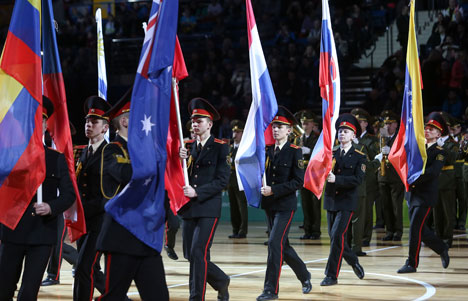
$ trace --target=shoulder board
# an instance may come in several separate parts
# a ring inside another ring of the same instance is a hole
[[[444,150],[444,148],[440,146],[437,145],[436,148],[440,150]]]
[[[189,140],[185,140],[184,142],[185,144],[189,144],[195,142],[195,139],[191,139]]]
[[[341,147],[338,145],[333,147],[332,151],[336,151]]]
[[[290,144],[290,147],[297,149],[298,149],[302,148],[294,144]]]
[[[77,150],[81,150],[87,147],[89,145],[76,145],[72,147],[74,148],[72,149]]]
[[[220,139],[215,138],[214,141],[215,142],[221,144],[226,144],[226,142]]]
[[[54,151],[58,153],[63,153],[53,148],[49,147],[48,148],[48,149]]]
[[[365,153],[355,148],[355,152],[357,152],[357,153],[362,155],[365,156],[366,156]]]
[[[109,143],[109,145],[112,144],[114,144],[122,148],[123,147],[121,143],[117,141],[113,141]]]
[[[266,144],[266,147],[270,147],[274,145],[275,144]]]

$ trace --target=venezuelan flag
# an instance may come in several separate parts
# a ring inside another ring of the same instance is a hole
[[[414,22],[415,0],[412,0],[411,4],[409,30],[407,52],[407,62],[405,82],[400,128],[397,136],[388,157],[394,167],[405,185],[407,192],[410,184],[417,180],[420,175],[424,173],[427,157],[425,146],[424,125],[422,99],[422,83],[418,53],[415,27]]]
[[[41,0],[16,0],[7,37],[0,60],[0,222],[13,230],[19,221],[39,186],[43,182],[45,175],[45,158],[42,140],[42,96],[40,38]]]

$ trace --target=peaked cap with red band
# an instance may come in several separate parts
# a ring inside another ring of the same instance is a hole
[[[107,120],[109,120],[109,117],[103,115],[111,108],[111,107],[108,102],[101,98],[97,96],[91,96],[86,99],[84,106],[84,111],[86,115],[85,118],[93,117],[96,118]]]
[[[355,116],[349,113],[345,113],[341,115],[340,115],[337,120],[335,126],[336,129],[342,128],[346,128],[350,129],[354,131],[356,135],[358,138],[361,134],[361,128],[357,119]]]
[[[130,109],[130,102],[133,88],[131,88],[121,97],[122,98],[116,102],[103,116],[108,117],[112,120],[125,113],[129,113]]]
[[[446,136],[449,133],[447,124],[444,118],[441,113],[437,112],[434,112],[430,113],[427,119],[428,120],[425,125],[426,126],[431,126],[439,130],[440,131],[442,136]]]
[[[291,112],[283,106],[278,106],[278,111],[276,115],[272,121],[272,123],[277,123],[286,124],[292,126],[293,126],[299,123],[298,122],[297,120]]]
[[[188,107],[189,113],[191,116],[191,118],[201,117],[205,117],[209,118],[213,121],[219,120],[220,116],[216,109],[206,100],[202,98],[194,98],[189,102]]]

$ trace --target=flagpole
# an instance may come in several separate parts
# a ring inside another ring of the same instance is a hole
[[[181,121],[179,106],[179,97],[177,89],[178,84],[177,83],[177,79],[173,77],[172,80],[172,85],[176,112],[178,129],[180,142],[181,147],[184,145],[182,128]],[[184,176],[185,185],[188,186],[189,184],[188,174],[187,167],[187,163],[186,159],[182,159],[182,164]]]

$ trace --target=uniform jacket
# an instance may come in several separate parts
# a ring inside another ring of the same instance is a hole
[[[89,149],[87,148],[83,151],[77,165],[77,180],[85,216],[87,230],[99,231],[101,225],[104,212],[104,202],[101,190],[100,182],[101,168],[101,158],[102,150],[107,143],[105,139],[100,145],[98,149],[93,151],[93,155],[88,159],[87,158]]]
[[[442,147],[444,150],[444,158],[445,156],[444,166],[440,173],[439,178],[438,185],[440,190],[444,189],[455,190],[455,185],[454,185],[456,177],[455,176],[455,168],[454,166],[456,162],[456,158],[458,154],[458,143],[450,136],[445,142]]]
[[[221,192],[228,184],[230,173],[230,168],[228,160],[229,148],[227,144],[223,141],[210,136],[199,155],[197,155],[197,143],[193,143],[191,146],[188,164],[189,177],[190,185],[196,190],[197,197],[191,198],[190,201],[179,210],[179,214],[184,218],[209,217],[219,217],[221,213]]]
[[[388,159],[388,155],[384,156],[385,172],[385,176],[381,176],[381,172],[379,169],[378,176],[378,182],[390,182],[395,183],[397,182],[402,183],[401,179],[393,166]],[[391,148],[397,136],[398,129],[397,131],[393,136],[393,137],[385,144]]]
[[[287,141],[278,154],[274,156],[275,145],[270,145],[266,147],[266,179],[267,185],[271,187],[273,195],[267,197],[263,196],[261,205],[262,209],[278,211],[295,211],[297,208],[297,204],[296,191],[302,187],[304,179],[304,166],[302,158],[302,152],[301,148],[288,142]]]
[[[439,175],[444,164],[445,158],[445,151],[435,143],[427,149],[427,160],[424,174],[421,175],[414,183],[409,186],[409,191],[405,193],[405,198],[409,204],[410,207],[419,206],[434,206],[438,199],[438,187]]]
[[[45,147],[46,173],[46,177],[42,184],[43,198],[43,202],[48,203],[51,209],[51,214],[46,216],[32,215],[36,212],[32,205],[37,201],[37,194],[32,198],[28,206],[16,228],[12,230],[2,225],[0,227],[0,240],[3,242],[9,242],[18,244],[37,245],[55,245],[57,241],[57,233],[58,225],[57,216],[70,207],[75,200],[76,196],[69,175],[67,166],[64,155],[54,150]],[[57,196],[57,188],[59,191],[59,196]]]
[[[324,208],[325,210],[334,211],[343,210],[352,211],[356,210],[358,202],[357,198],[358,194],[358,187],[364,179],[366,166],[366,156],[361,152],[359,152],[352,146],[344,156],[340,158],[340,148],[333,152],[333,156],[335,161],[335,165],[333,171],[336,177],[335,179],[335,183],[326,182]]]
[[[101,159],[103,168],[102,173],[101,185],[105,200],[111,199],[124,188],[131,179],[132,173],[130,159],[128,155],[127,143],[124,139],[117,135],[114,141],[104,146]],[[157,253],[157,251],[149,247],[138,239],[124,227],[115,221],[109,214],[105,214],[103,224],[97,240],[97,250],[106,252],[127,254],[137,256],[149,256]],[[139,202],[136,198],[135,202]]]

